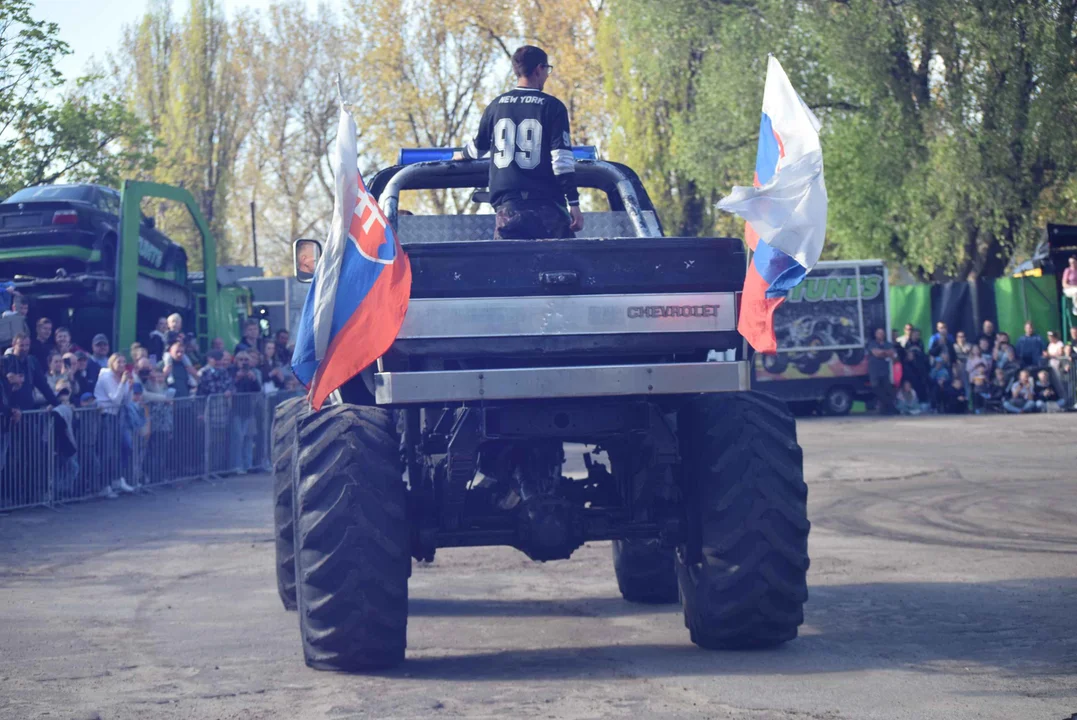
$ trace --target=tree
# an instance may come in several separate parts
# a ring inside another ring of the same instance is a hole
[[[321,235],[328,229],[325,209],[332,203],[333,189],[327,158],[338,120],[336,73],[343,69],[337,59],[343,47],[343,29],[337,17],[325,4],[312,13],[300,0],[288,0],[270,6],[255,36],[254,53],[262,61],[251,66],[257,106],[256,120],[237,172],[232,216],[234,227],[243,229],[242,238],[250,237],[250,217],[246,200],[256,202],[261,255],[258,261],[275,270],[283,270],[290,262],[290,244],[293,239]],[[360,93],[363,77],[348,76],[348,93]],[[235,237],[235,247],[239,257],[250,257],[249,245]]]
[[[99,75],[82,78],[57,101],[48,99],[47,94],[59,90],[64,80],[55,67],[56,59],[70,52],[59,38],[57,25],[33,19],[28,0],[10,0],[0,4],[0,199],[22,187],[68,179],[117,184],[124,174],[153,166],[152,145],[148,128],[126,109],[123,100],[103,90]]]
[[[716,0],[616,0],[599,35],[607,86],[617,120],[611,141],[614,153],[640,168],[670,227],[686,234],[706,232],[740,233],[731,218],[713,215],[713,202],[733,185],[751,181],[767,51],[777,55],[806,103],[823,119],[823,144],[830,203],[828,256],[881,257],[902,264],[920,278],[935,280],[999,275],[1013,256],[1027,250],[1038,236],[1046,208],[1066,208],[1077,157],[1069,120],[1076,108],[1074,23],[1077,5],[1071,0],[977,0],[973,2],[814,0],[809,2]]]
[[[750,184],[753,174],[763,86],[768,50],[781,59],[792,80],[811,105],[826,97],[826,82],[803,72],[814,65],[817,40],[795,26],[785,27],[787,18],[797,16],[797,3],[784,0],[764,0],[760,2],[714,2],[710,0],[675,0],[659,3],[648,0],[616,0],[605,19],[600,36],[600,53],[615,121],[610,143],[612,157],[623,159],[640,173],[665,221],[667,231],[687,236],[716,233],[739,236],[743,226],[730,216],[717,213],[715,203],[734,184]]]
[[[825,52],[825,65],[854,93],[849,98],[863,110],[843,113],[833,127],[828,169],[834,220],[831,238],[844,253],[881,255],[901,262],[920,277],[932,279],[990,277],[1001,275],[1013,256],[1027,251],[1040,235],[1037,218],[1043,207],[1061,198],[1077,167],[1077,154],[1070,119],[1077,108],[1077,90],[1073,70],[1077,57],[1077,2],[1054,0],[981,0],[965,3],[918,2],[814,4],[811,19],[830,42]]]
[[[124,76],[133,111],[150,124],[160,142],[159,163],[147,178],[190,190],[216,239],[221,261],[226,263],[233,254],[228,223],[228,207],[237,159],[254,121],[255,106],[251,82],[251,70],[259,61],[251,49],[255,34],[253,18],[240,14],[230,24],[215,0],[191,0],[186,15],[177,23],[172,20],[167,0],[156,0],[137,27],[126,32]],[[201,241],[185,209],[160,204],[156,212],[161,229],[186,248],[196,267],[201,261]]]
[[[450,147],[474,131],[483,107],[483,100],[491,94],[490,85],[496,54],[488,36],[468,21],[473,11],[449,0],[422,2],[415,0],[380,0],[370,3],[352,0],[352,14],[369,18],[367,25],[379,29],[373,34],[361,24],[350,25],[346,45],[357,50],[349,55],[351,67],[360,68],[370,82],[362,96],[363,110],[357,117],[370,140],[371,157],[385,164],[394,160],[397,151],[401,146]],[[436,212],[464,212],[476,209],[463,192],[431,191],[423,194],[426,210]]]

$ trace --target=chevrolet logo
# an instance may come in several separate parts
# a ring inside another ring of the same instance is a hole
[[[627,308],[627,315],[628,319],[652,318],[665,318],[669,317],[676,318],[698,318],[717,317],[720,305],[715,304],[708,305],[669,305],[647,306],[636,306]]]

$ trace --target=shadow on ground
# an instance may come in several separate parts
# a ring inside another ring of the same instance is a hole
[[[875,583],[813,587],[800,639],[772,650],[709,652],[690,645],[686,630],[683,644],[617,644],[459,653],[411,659],[388,675],[406,674],[414,678],[482,680],[741,674],[811,674],[958,663],[975,673],[980,665],[1027,676],[1077,676],[1077,578],[1043,578],[993,583]],[[545,616],[608,617],[646,613],[679,613],[679,606],[638,606],[613,597],[531,601],[428,599],[415,598],[410,603],[413,616],[520,617],[520,642],[529,641],[526,618]]]

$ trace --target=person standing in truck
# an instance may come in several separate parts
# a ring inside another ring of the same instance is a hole
[[[537,47],[525,45],[513,52],[512,63],[518,82],[516,87],[494,99],[483,113],[478,132],[455,159],[476,159],[490,152],[490,201],[496,211],[495,237],[501,239],[572,238],[585,224],[580,210],[567,108],[560,100],[542,91],[553,69],[546,52]]]

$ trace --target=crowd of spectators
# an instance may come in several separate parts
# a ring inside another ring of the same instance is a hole
[[[25,320],[7,343],[0,343],[0,477],[0,507],[27,503],[27,497],[9,497],[15,487],[33,488],[35,484],[13,481],[41,471],[48,440],[52,441],[55,491],[59,498],[92,491],[108,498],[136,491],[149,474],[160,471],[182,428],[221,441],[210,443],[211,467],[244,474],[254,468],[256,439],[264,421],[264,395],[300,388],[290,369],[292,349],[286,329],[265,337],[257,320],[245,323],[242,338],[230,354],[220,338],[214,339],[208,352],[203,356],[192,333],[184,333],[182,315],[161,317],[143,343],[134,343],[127,353],[113,352],[106,334],[93,336],[89,352],[72,343],[70,328],[55,325],[49,317],[37,317],[31,332],[25,321],[30,308],[24,298],[16,294],[4,316]],[[27,412],[52,410],[51,439],[23,432],[18,441],[34,447],[13,448],[13,440]],[[192,452],[185,452],[183,462],[204,463]],[[183,401],[204,396],[206,401]]]
[[[993,321],[985,320],[979,335],[974,340],[962,331],[951,333],[945,322],[936,322],[935,331],[925,342],[920,329],[906,322],[901,334],[888,341],[882,328],[877,330],[873,341],[868,343],[869,373],[880,413],[914,415],[928,413],[951,414],[1002,412],[1008,413],[1055,412],[1070,409],[1074,388],[1070,387],[1073,367],[1077,359],[1077,326],[1071,327],[1069,340],[1065,343],[1055,331],[1048,331],[1045,338],[1037,333],[1032,321],[1025,323],[1023,335],[1014,342],[1006,332],[997,332]]]

